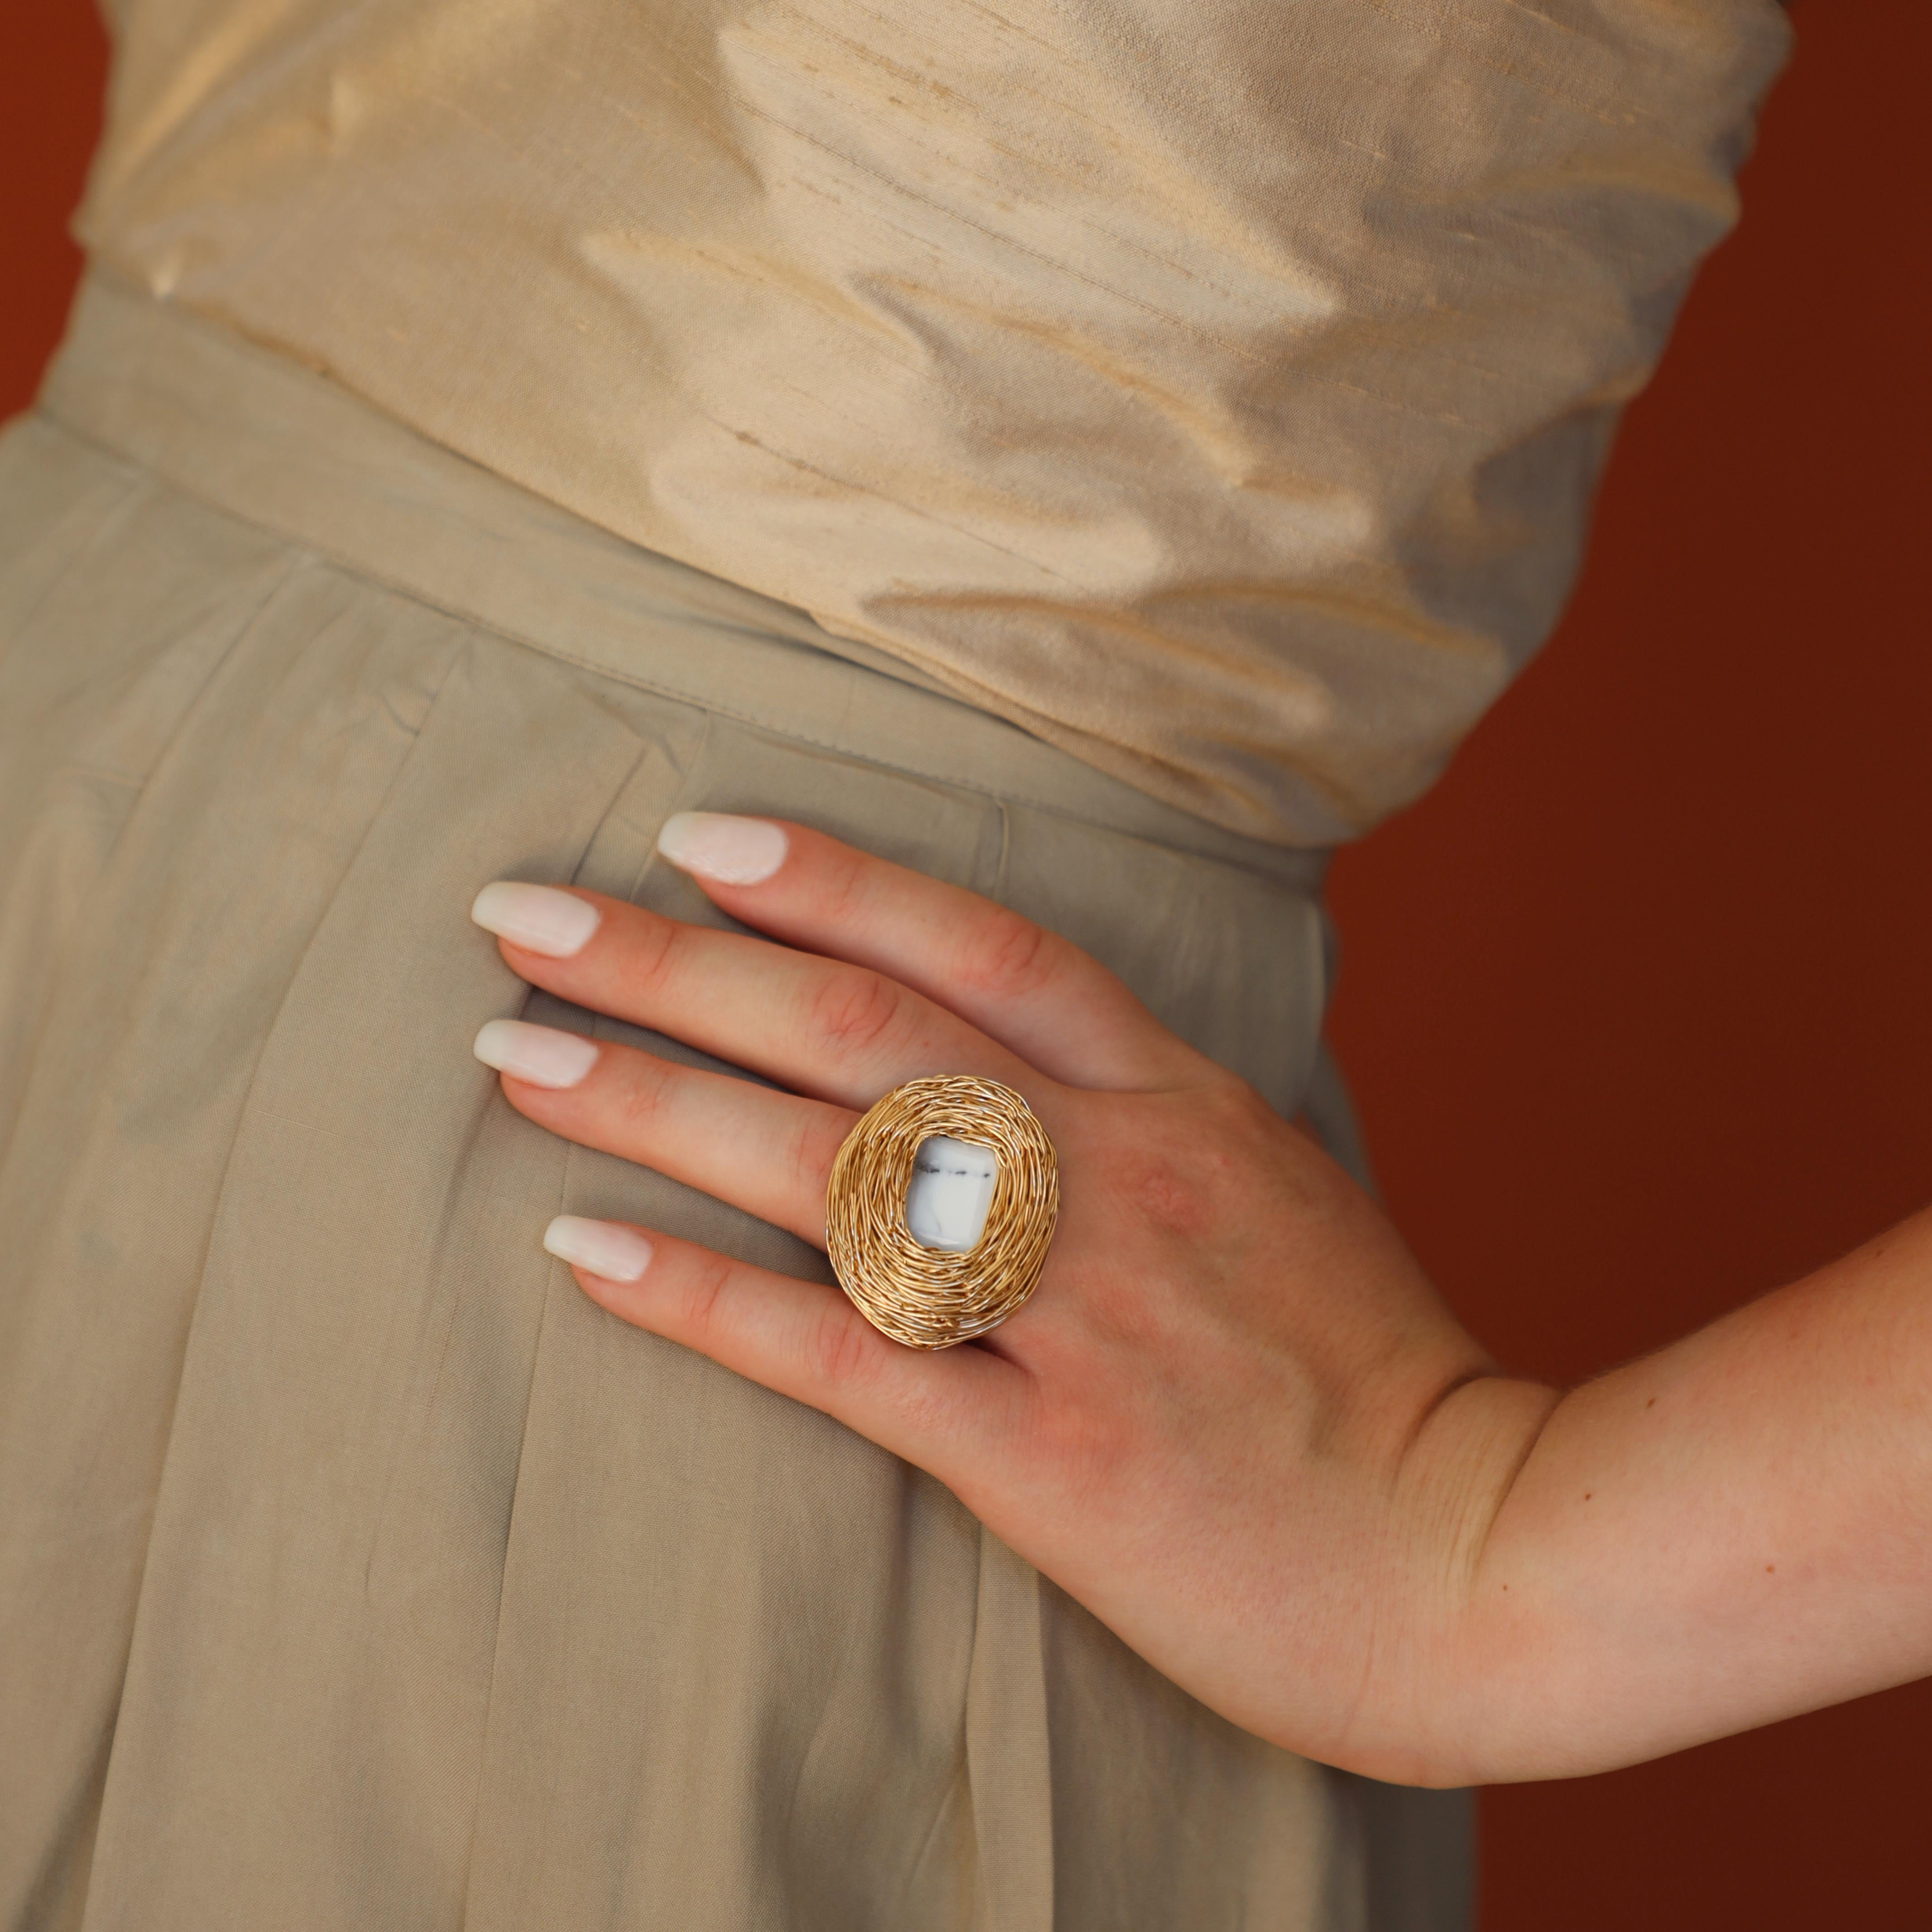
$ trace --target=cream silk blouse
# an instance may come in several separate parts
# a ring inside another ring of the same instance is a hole
[[[1156,796],[1235,830],[1294,845],[1348,837],[1415,796],[1552,625],[1576,567],[1590,500],[1620,410],[1650,372],[1695,264],[1730,226],[1754,107],[1788,45],[1774,0],[114,0],[118,46],[109,131],[80,226],[98,259],[150,291],[302,360],[454,450],[628,538],[776,598]]]

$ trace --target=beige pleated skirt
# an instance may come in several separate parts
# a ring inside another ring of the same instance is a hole
[[[824,1279],[823,1259],[787,1235],[646,1172],[562,1143],[511,1112],[468,1046],[482,1021],[519,1012],[611,1037],[648,1037],[527,991],[466,914],[488,880],[574,880],[693,920],[718,916],[652,852],[664,817],[690,807],[785,814],[1002,900],[1066,933],[1120,970],[1168,1023],[1292,1110],[1308,1098],[1325,984],[1319,857],[1252,845],[1154,802],[822,632],[805,616],[622,543],[423,441],[308,371],[104,282],[92,285],[38,409],[0,444],[0,1926],[109,1932],[1088,1932],[1455,1927],[1467,1912],[1466,1810],[1457,1796],[1394,1792],[1302,1762],[1237,1732],[1168,1684],[980,1528],[943,1488],[826,1420],[602,1313],[537,1244],[557,1211],[627,1217]]]

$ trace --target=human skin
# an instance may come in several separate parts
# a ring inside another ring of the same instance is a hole
[[[652,1231],[564,1219],[545,1238],[607,1310],[824,1412],[938,1478],[990,1528],[1175,1682],[1235,1723],[1306,1756],[1394,1782],[1450,1785],[1575,1774],[1629,1763],[1932,1671],[1932,1212],[1658,1353],[1566,1393],[1503,1373],[1456,1321],[1373,1201],[1251,1088],[1164,1029],[1112,974],[1072,945],[988,901],[778,821],[680,814],[659,848],[752,936],[690,926],[578,889],[497,885],[476,904],[513,970],[562,999],[653,1029],[779,1084],[785,1092],[520,1022],[492,1022],[477,1043],[513,1106],[554,1132],[652,1167],[822,1245],[830,1165],[860,1112],[896,1084],[934,1072],[988,1075],[1024,1094],[1058,1150],[1062,1213],[1036,1296],[983,1341],[931,1354],[886,1340],[836,1289],[775,1274]]]

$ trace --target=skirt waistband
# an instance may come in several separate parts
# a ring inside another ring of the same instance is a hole
[[[824,630],[806,613],[626,542],[423,438],[308,368],[142,294],[97,270],[84,284],[67,338],[43,388],[39,407],[62,426],[222,509],[424,602],[550,656],[795,740],[1069,816],[1260,874],[1309,895],[1317,894],[1330,854],[1246,839],[1156,800],[923,681],[916,670]]]

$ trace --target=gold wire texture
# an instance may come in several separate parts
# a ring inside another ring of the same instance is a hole
[[[1058,1159],[1050,1140],[1021,1095],[1000,1083],[970,1076],[935,1076],[912,1081],[885,1096],[862,1118],[838,1151],[827,1188],[827,1251],[844,1292],[872,1323],[892,1340],[919,1349],[944,1349],[990,1331],[1024,1304],[1036,1288],[1055,1228],[1058,1205]],[[947,1136],[991,1149],[998,1160],[994,1188],[981,1237],[970,1251],[955,1253],[927,1247],[915,1239],[905,1223],[905,1202],[920,1144],[932,1136]]]

